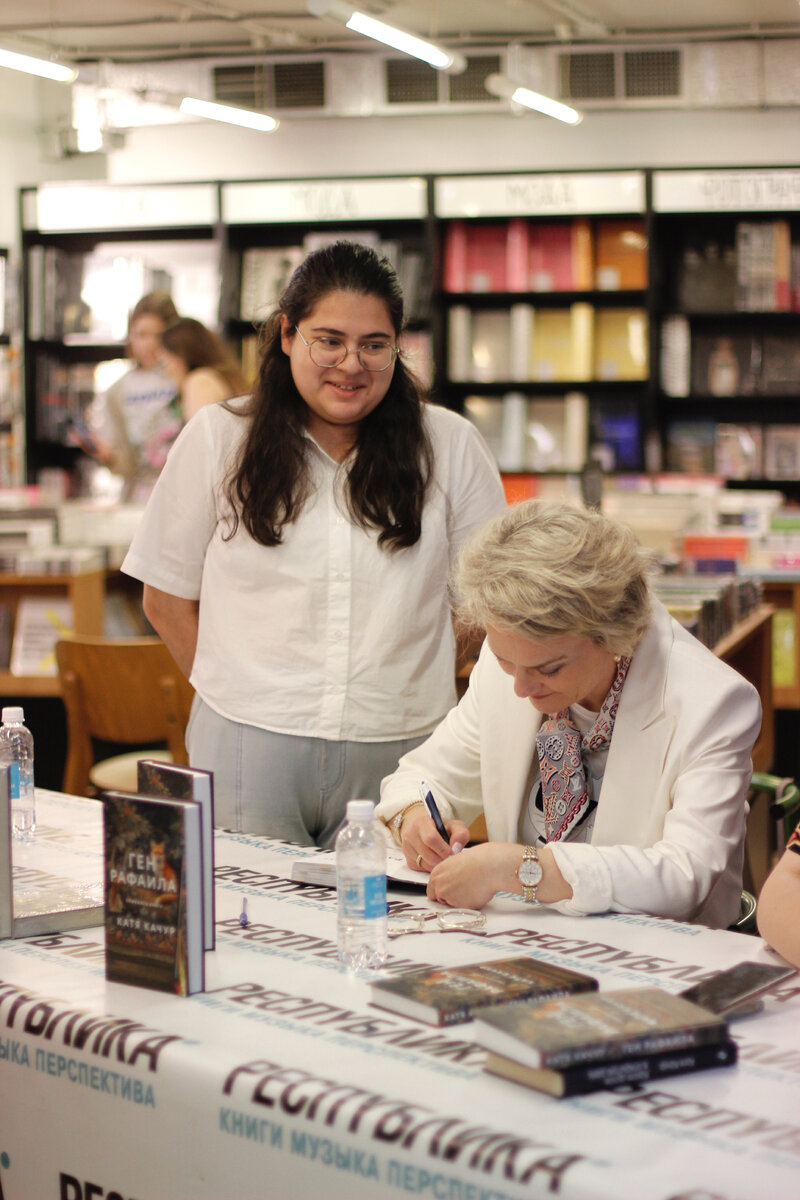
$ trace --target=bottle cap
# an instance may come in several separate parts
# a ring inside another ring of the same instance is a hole
[[[360,799],[348,800],[346,811],[347,821],[365,822],[373,819],[375,806],[373,800]]]
[[[2,708],[2,723],[22,723],[24,720],[24,711],[22,707],[18,706],[6,706]]]

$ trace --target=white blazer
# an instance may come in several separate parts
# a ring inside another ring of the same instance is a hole
[[[654,602],[652,622],[634,655],[620,700],[590,843],[550,842],[560,872],[574,889],[572,899],[554,906],[573,915],[607,911],[638,912],[724,927],[736,920],[740,904],[747,792],[752,770],[750,755],[760,728],[761,706],[756,690],[673,620],[660,602]],[[378,815],[386,821],[417,797],[421,778],[430,783],[444,816],[459,817],[469,825],[483,811],[490,841],[517,842],[521,813],[538,768],[535,736],[543,717],[528,700],[515,696],[512,678],[504,673],[485,643],[464,697],[423,744],[402,758],[395,773],[383,780]]]

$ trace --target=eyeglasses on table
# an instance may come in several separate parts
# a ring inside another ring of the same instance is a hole
[[[387,923],[387,936],[393,938],[410,934],[418,934],[432,932],[471,932],[486,927],[486,917],[484,913],[470,909],[450,909],[440,912],[433,911],[427,912],[423,911],[395,916],[389,915]]]

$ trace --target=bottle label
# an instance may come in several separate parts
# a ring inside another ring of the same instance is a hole
[[[9,764],[9,782],[10,798],[12,802],[20,799],[20,767],[18,762],[13,762]]]
[[[381,874],[348,881],[339,891],[339,902],[341,914],[346,918],[361,919],[372,919],[386,915],[387,907],[386,884],[386,876]]]

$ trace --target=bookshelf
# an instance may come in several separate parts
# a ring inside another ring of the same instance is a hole
[[[649,376],[648,250],[645,172],[621,171],[522,176],[463,177],[434,180],[434,206],[441,247],[441,288],[437,294],[437,392],[445,403],[464,412],[483,431],[504,472],[581,471],[590,448],[602,454],[607,469],[640,469],[643,461],[643,411]]]
[[[773,486],[800,499],[800,422],[796,419],[800,386],[800,170],[755,170],[659,171],[653,173],[652,226],[657,261],[653,292],[656,352],[654,366],[657,421],[669,469],[686,469],[689,465],[716,472],[744,486]]]
[[[45,467],[73,468],[80,453],[67,436],[72,420],[81,421],[91,400],[129,366],[125,361],[128,312],[143,293],[157,289],[170,290],[179,309],[214,326],[218,320],[220,251],[217,184],[170,185],[55,184],[20,189],[23,266],[23,325],[26,463],[30,481]]]

